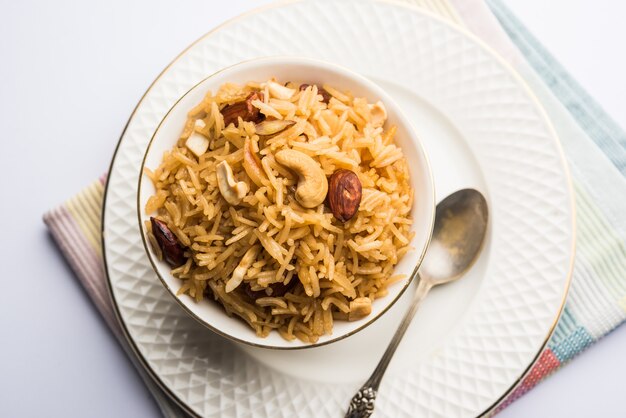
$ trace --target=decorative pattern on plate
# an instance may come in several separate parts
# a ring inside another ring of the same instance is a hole
[[[356,0],[295,2],[249,14],[228,23],[195,44],[164,72],[139,104],[121,140],[111,168],[105,206],[103,232],[108,274],[113,297],[126,332],[151,372],[174,398],[196,415],[223,417],[341,417],[361,381],[350,384],[329,384],[300,379],[261,364],[229,342],[207,331],[184,313],[159,282],[146,259],[138,229],[135,205],[140,162],[153,132],[171,105],[194,84],[218,69],[254,57],[272,55],[305,55],[341,64],[377,80],[399,86],[418,95],[445,115],[461,134],[483,171],[492,215],[490,253],[485,277],[467,312],[441,347],[418,366],[406,368],[402,374],[389,374],[380,388],[375,415],[381,417],[446,417],[475,416],[489,409],[520,377],[539,352],[556,321],[567,286],[573,251],[573,211],[568,179],[560,148],[542,111],[516,76],[478,41],[433,16],[399,4]]]

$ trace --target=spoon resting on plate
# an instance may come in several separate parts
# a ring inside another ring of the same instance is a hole
[[[416,275],[419,282],[410,306],[386,350],[372,374],[351,400],[345,418],[367,418],[373,413],[375,400],[379,386],[387,367],[421,302],[433,287],[457,280],[473,265],[481,250],[485,239],[488,222],[488,209],[486,200],[481,193],[473,189],[464,189],[451,194],[437,205],[432,239],[424,259]]]

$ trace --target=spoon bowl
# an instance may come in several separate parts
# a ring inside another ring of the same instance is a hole
[[[419,271],[421,278],[428,277],[434,286],[456,280],[464,275],[472,266],[481,250],[487,230],[488,212],[487,202],[482,194],[473,189],[463,189],[447,197],[437,205],[435,221],[432,240],[425,259]]]

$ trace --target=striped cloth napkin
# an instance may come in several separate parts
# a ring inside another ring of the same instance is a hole
[[[567,73],[499,0],[402,0],[407,3],[416,4],[468,28],[488,43],[516,68],[539,97],[553,122],[561,140],[571,169],[576,197],[577,223],[577,250],[573,278],[565,309],[552,338],[534,366],[518,387],[496,408],[497,412],[534,387],[537,383],[626,320],[626,219],[623,215],[626,211],[626,134]],[[100,225],[104,177],[62,205],[44,215],[44,220],[58,245],[108,324],[133,361],[166,417],[182,417],[187,416],[154,383],[140,365],[124,339],[114,314],[105,283],[100,236]]]

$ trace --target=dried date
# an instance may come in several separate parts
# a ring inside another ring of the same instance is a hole
[[[164,260],[172,267],[177,267],[185,263],[186,259],[184,255],[184,248],[180,243],[174,233],[169,228],[166,223],[153,217],[150,218],[152,229],[152,233],[154,236],[158,245],[162,252]]]

